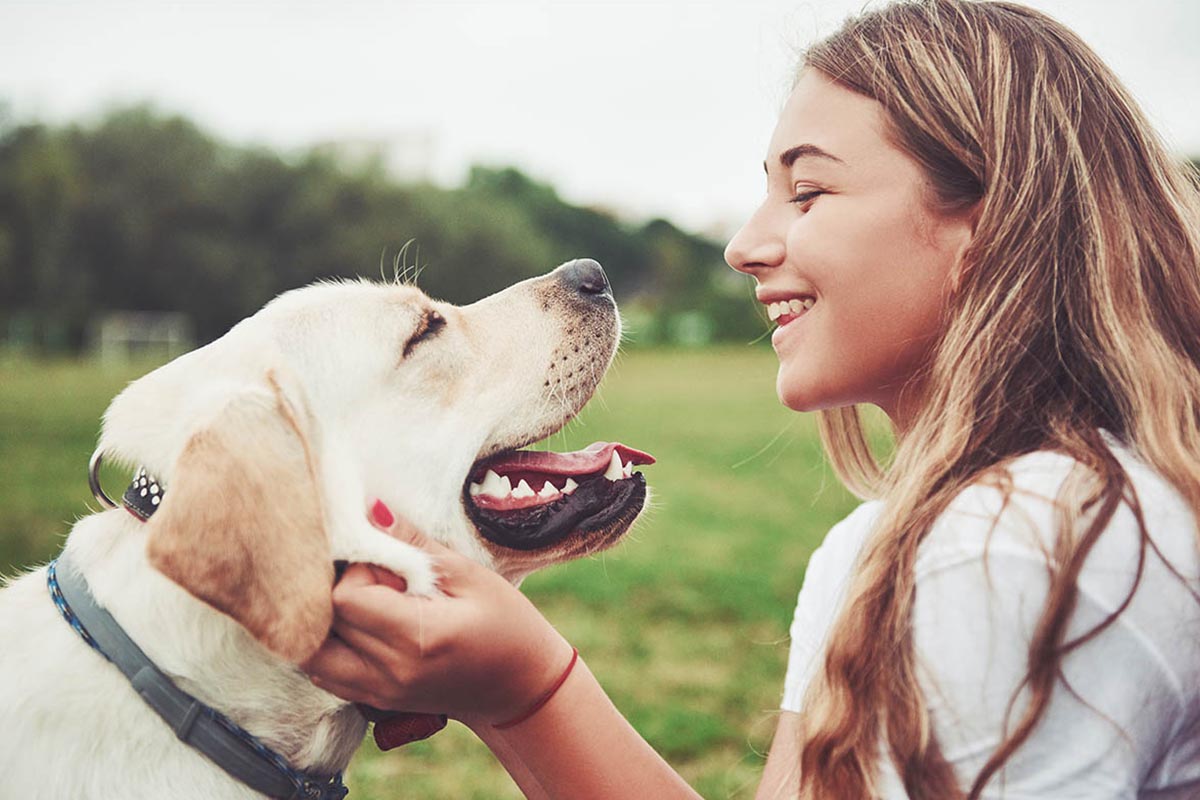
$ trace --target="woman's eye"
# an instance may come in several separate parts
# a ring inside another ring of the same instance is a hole
[[[791,203],[803,206],[809,204],[817,197],[826,193],[821,190],[811,189],[797,192],[790,201]]]
[[[404,346],[403,354],[406,358],[412,351],[415,346],[425,340],[432,338],[446,326],[447,321],[438,311],[430,309],[423,317],[418,326]]]

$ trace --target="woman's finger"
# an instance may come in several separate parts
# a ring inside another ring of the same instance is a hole
[[[398,539],[435,555],[440,556],[444,554],[457,554],[453,550],[429,536],[402,516],[397,515],[393,524],[388,527],[389,534]]]
[[[428,537],[404,517],[394,514],[390,508],[380,500],[375,500],[369,511],[370,519],[375,526],[387,532],[394,537],[413,545],[433,552],[437,549],[446,550],[444,546]]]
[[[426,605],[445,601],[441,598],[420,598],[397,592],[385,585],[373,584],[344,585],[340,583],[334,587],[332,597],[336,620],[335,624],[348,624],[382,641],[399,644],[405,641],[419,642]]]
[[[316,687],[337,697],[342,700],[368,707],[375,707],[380,701],[369,692],[358,687],[337,683],[320,676],[311,676],[311,681]]]
[[[391,643],[382,641],[343,622],[336,622],[334,629],[337,648],[348,649],[350,654],[339,654],[335,648],[331,648],[329,665],[321,667],[318,676],[322,681],[329,681],[334,693],[351,700],[350,691],[357,702],[368,702],[361,699],[365,694],[371,697],[369,704],[382,709],[402,709],[424,713],[439,712],[443,709],[425,707],[422,702],[426,699],[420,686],[413,686],[406,682],[407,666],[404,654]]]
[[[333,629],[338,638],[364,662],[370,665],[378,675],[382,675],[390,683],[397,683],[402,680],[405,669],[405,660],[411,656],[420,659],[419,652],[409,647],[407,642],[398,642],[393,639],[381,639],[362,629],[340,618],[336,618]]]
[[[318,677],[326,681],[342,683],[357,683],[362,675],[373,676],[378,670],[352,648],[348,646],[336,636],[330,636],[312,656],[299,667],[312,677]]]
[[[449,549],[429,537],[421,530],[404,518],[400,516],[388,530],[392,536],[422,549],[432,552],[445,551]]]
[[[407,590],[407,581],[402,577],[380,566],[366,562],[352,562],[347,565],[338,579],[336,586],[341,586],[343,591],[356,590],[367,586],[382,585],[401,593]]]
[[[394,513],[380,500],[376,500],[370,510],[369,515],[374,525],[398,539],[436,556],[439,589],[448,594],[453,594],[446,589],[452,589],[463,569],[475,564],[452,549],[431,538],[405,518]]]
[[[374,722],[397,712],[388,708],[392,703],[373,686],[354,682],[341,682],[323,673],[310,675],[310,679],[314,686],[339,698],[356,704],[363,715]]]
[[[457,595],[459,586],[464,577],[469,577],[473,571],[484,569],[480,565],[451,548],[432,538],[405,518],[392,512],[382,501],[376,500],[369,513],[374,525],[399,540],[403,541],[429,553],[435,557],[438,588],[445,594],[453,596]]]

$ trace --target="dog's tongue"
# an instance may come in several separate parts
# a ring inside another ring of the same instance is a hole
[[[534,472],[548,475],[575,476],[606,470],[614,452],[618,453],[622,462],[638,465],[655,464],[654,456],[619,443],[597,442],[582,450],[566,453],[521,450],[506,452],[476,465],[480,472],[490,469],[500,474],[515,472]]]

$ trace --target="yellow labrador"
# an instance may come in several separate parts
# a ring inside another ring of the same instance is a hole
[[[367,511],[379,499],[437,539],[517,582],[534,569],[610,546],[628,529],[646,502],[646,483],[631,467],[653,459],[621,444],[600,443],[572,455],[519,450],[561,428],[589,399],[614,355],[621,329],[603,270],[592,260],[577,260],[466,307],[436,302],[412,286],[349,282],[319,284],[283,294],[218,340],[134,381],[106,411],[98,453],[145,469],[126,492],[127,506],[94,513],[75,524],[51,578],[44,567],[9,583],[0,597],[0,798],[87,800],[91,798],[338,798],[344,793],[337,778],[362,740],[367,723],[356,707],[313,687],[297,666],[314,652],[330,629],[335,562],[377,563],[405,578],[412,592],[434,592],[437,566],[429,556],[371,526]],[[107,613],[146,660],[119,644],[91,646],[80,629],[104,630]]]

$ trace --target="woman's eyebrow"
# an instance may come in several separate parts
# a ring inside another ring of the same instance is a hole
[[[843,160],[823,149],[813,144],[800,144],[781,153],[779,160],[780,164],[786,169],[790,168],[799,158],[818,158],[830,160],[839,164],[845,164]],[[767,171],[767,165],[764,160],[764,171]]]

